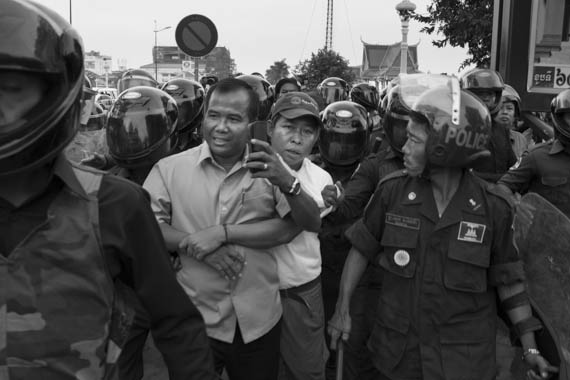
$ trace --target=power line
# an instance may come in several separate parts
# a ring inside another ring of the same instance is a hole
[[[350,40],[354,58],[356,60],[354,61],[356,64],[357,56],[355,52],[354,41],[352,33],[348,10],[346,2],[346,0],[343,0],[345,9],[346,16],[346,20],[349,28]]]
[[[299,60],[300,61],[301,61],[305,50],[308,37],[312,24],[314,14],[316,6],[317,0],[314,0],[313,3],[313,7],[310,20],[309,23],[306,34],[302,50]]]

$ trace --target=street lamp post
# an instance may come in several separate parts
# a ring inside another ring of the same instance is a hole
[[[408,0],[404,0],[399,3],[395,7],[397,11],[401,21],[402,33],[401,52],[400,73],[407,73],[407,60],[408,52],[407,37],[409,24],[409,20],[412,14],[416,8],[415,4]]]
[[[171,28],[171,26],[167,26],[160,29],[157,29],[157,23],[155,19],[154,22],[154,31],[153,31],[155,35],[154,46],[154,54],[155,74],[155,79],[158,83],[157,73],[158,71],[157,60],[158,56],[157,51],[157,33]]]

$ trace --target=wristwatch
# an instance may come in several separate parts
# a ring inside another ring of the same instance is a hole
[[[294,179],[289,190],[287,192],[288,195],[292,195],[295,196],[300,194],[301,190],[301,185],[299,180],[295,177],[293,177]]]

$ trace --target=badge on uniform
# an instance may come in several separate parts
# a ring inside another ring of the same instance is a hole
[[[458,236],[458,240],[463,241],[477,243],[482,243],[486,229],[486,225],[475,223],[462,221],[460,225]]]
[[[411,217],[403,216],[395,214],[390,213],[386,213],[385,223],[393,225],[400,227],[417,230],[421,229],[420,228],[420,219]]]
[[[394,257],[394,261],[398,266],[403,267],[404,267],[409,264],[410,260],[410,255],[407,251],[403,250],[399,250],[395,252]]]

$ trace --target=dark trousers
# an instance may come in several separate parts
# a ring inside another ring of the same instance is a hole
[[[267,333],[261,337],[245,345],[239,327],[237,325],[233,343],[227,343],[211,338],[210,342],[214,357],[214,363],[216,371],[220,376],[225,367],[227,374],[231,380],[273,380],[277,379],[278,373],[281,320]]]
[[[357,287],[354,292],[351,301],[350,309],[351,325],[351,330],[348,341],[345,345],[344,356],[344,367],[343,371],[344,379],[349,380],[376,380],[380,379],[380,374],[373,364],[371,357],[372,353],[367,349],[367,342],[371,334],[376,313],[376,306],[378,303],[380,288],[362,287]]]

